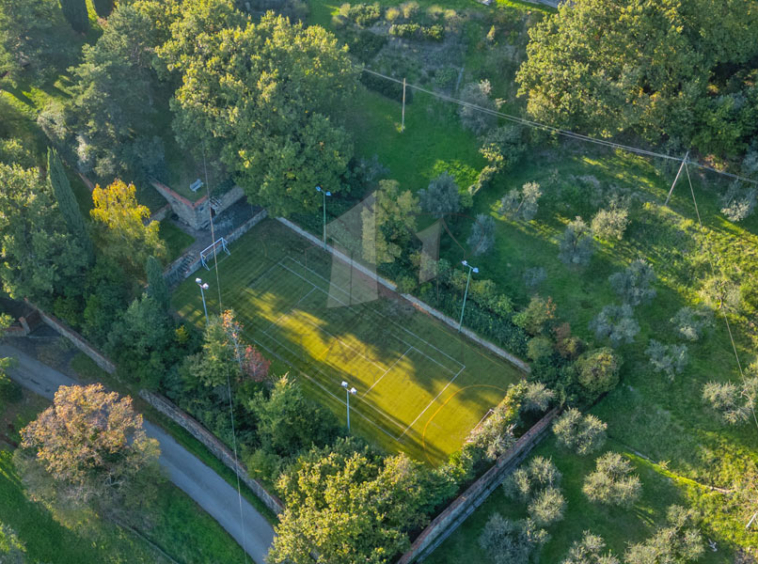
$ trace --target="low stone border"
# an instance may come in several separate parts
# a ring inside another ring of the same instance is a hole
[[[397,286],[392,282],[384,278],[330,245],[326,245],[326,250],[333,255],[365,275],[375,280],[383,286],[398,294],[416,307],[433,316],[454,329],[458,330],[458,322],[410,294],[404,294],[397,291]],[[531,373],[531,367],[524,361],[491,342],[482,338],[466,327],[462,327],[460,333],[464,335],[469,339],[484,347],[496,355],[509,362],[525,373]],[[277,218],[278,221],[315,245],[324,248],[323,242],[319,239],[285,218]]]
[[[175,405],[165,397],[143,389],[138,394],[153,407],[179,425],[199,441],[216,457],[239,476],[240,480],[248,486],[254,493],[271,511],[278,515],[283,512],[284,506],[280,499],[267,491],[260,482],[250,477],[244,465],[235,461],[233,453],[216,437],[198,421]]]
[[[408,551],[400,559],[397,564],[408,564],[422,561],[427,557],[464,522],[469,515],[475,511],[502,482],[507,475],[517,467],[540,441],[549,429],[553,420],[559,412],[559,408],[554,408],[532,427],[505,453],[499,457],[493,466],[456,499],[425,528],[415,540]]]

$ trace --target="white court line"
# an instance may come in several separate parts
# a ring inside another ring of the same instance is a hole
[[[429,408],[432,404],[436,402],[437,400],[445,391],[457,378],[465,368],[464,367],[451,379],[441,391],[426,407],[403,432],[403,433],[395,439],[399,441],[418,420]]]
[[[373,385],[360,397],[364,398],[384,377],[400,360],[406,356],[406,355],[413,347],[411,346],[399,357],[396,360],[391,366],[386,369],[379,379],[375,381]]]
[[[415,347],[411,345],[410,348],[414,350],[428,359],[435,363],[443,369],[451,374],[454,374],[454,372],[434,359],[430,356],[426,354],[422,351]],[[461,365],[463,369],[466,366],[462,365]]]
[[[351,350],[368,362],[372,364],[381,370],[384,370],[384,365],[381,365],[365,356],[361,351],[350,345],[335,335],[319,326],[311,321],[307,319],[302,319],[307,323],[317,329],[317,330],[327,334],[339,343]]]
[[[388,320],[395,325],[405,331],[419,340],[452,360],[461,367],[457,373],[450,380],[436,397],[432,400],[429,403],[405,429],[401,434],[393,438],[399,442],[408,431],[420,418],[437,400],[457,378],[461,373],[465,370],[466,366],[435,347],[414,333],[403,327],[379,312],[371,309],[372,312]],[[309,284],[315,289],[319,290],[328,296],[330,295],[327,291],[322,288],[295,271],[280,262],[278,264],[288,271],[294,274]],[[390,420],[399,426],[401,426],[396,419],[370,403],[364,400],[366,393],[360,398],[368,406],[384,417]],[[398,338],[399,340],[434,362],[452,374],[452,371],[444,366],[433,358],[417,348],[403,340]],[[306,270],[317,276],[331,285],[332,285],[328,280],[311,269],[303,265],[296,260],[286,256],[285,258],[294,262]],[[273,340],[280,346],[292,354],[297,357],[298,355],[288,347],[280,342],[280,341],[265,333],[267,337],[271,338]],[[319,383],[315,381],[312,377],[301,371],[304,375],[321,387],[328,393],[336,398],[336,397]],[[354,349],[330,333],[326,331],[325,332],[349,348]],[[329,378],[329,375],[325,374],[320,368],[316,367],[316,370],[325,377]],[[373,364],[377,365],[361,353],[357,351],[356,352]],[[344,305],[352,307],[331,295],[331,297]],[[372,422],[376,426],[388,435],[387,431],[378,425]],[[281,357],[272,351],[269,351],[285,362]],[[338,286],[334,285],[334,287],[341,290]],[[347,293],[343,289],[343,293]],[[317,325],[316,329],[320,329]],[[407,354],[408,350],[403,355]],[[363,417],[369,420],[364,415]]]
[[[293,309],[312,293],[316,288],[314,285],[309,291],[296,302],[293,305],[289,306],[289,310],[283,314],[270,324],[263,332],[263,333],[268,335],[268,331],[272,329],[272,327],[278,325],[280,321],[291,314]]]
[[[346,401],[343,400],[330,391],[314,378],[305,372],[295,367],[289,362],[283,358],[281,356],[259,341],[254,338],[254,342],[284,363],[289,365],[296,369],[301,374],[319,387],[325,392],[335,398],[339,402],[346,406]],[[373,420],[363,414],[359,411],[352,411],[356,414],[363,418],[371,425],[375,427],[392,439],[396,439],[393,435]]]
[[[431,348],[435,350],[457,364],[460,367],[465,368],[465,365],[411,331],[396,322],[384,314],[371,308],[370,311],[389,321],[399,328],[403,330]],[[287,256],[286,259],[296,263],[301,267],[328,283],[330,287],[334,287],[341,291],[348,296],[350,295],[347,291],[341,288],[336,284],[321,275],[293,258]],[[281,266],[305,280],[305,278],[284,265]],[[353,307],[335,297],[334,299],[340,303],[348,307]],[[407,345],[412,346],[412,344],[398,338]],[[318,288],[325,292],[324,288]],[[454,371],[448,369],[451,373]],[[419,350],[422,354],[427,355]],[[309,281],[312,285],[314,283]]]

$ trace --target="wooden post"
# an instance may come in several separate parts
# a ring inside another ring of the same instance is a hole
[[[406,99],[406,80],[404,77],[403,82],[403,86],[402,105],[401,132],[405,131],[404,130],[405,107]]]
[[[667,196],[667,198],[664,204],[666,206],[668,206],[671,197],[673,193],[674,188],[680,176],[683,169],[686,165],[689,153],[689,150],[688,150],[673,182],[670,190]]]

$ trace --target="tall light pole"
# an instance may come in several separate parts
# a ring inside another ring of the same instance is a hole
[[[331,196],[331,192],[323,190],[321,186],[316,186],[316,191],[322,193],[323,199],[323,205],[322,203],[323,211],[323,243],[325,249],[326,247],[326,198]]]
[[[195,282],[196,282],[200,289],[206,321],[207,325],[209,321],[206,302],[204,294],[204,291],[209,289],[209,285],[203,282],[201,278],[196,278]]]
[[[347,403],[347,424],[348,432],[350,432],[350,395],[355,395],[357,392],[356,388],[350,387],[346,381],[342,381],[341,386],[346,389]]]
[[[479,269],[470,265],[465,259],[461,263],[469,269],[466,287],[458,329],[459,333],[461,331],[464,315],[466,302],[472,273],[478,273]]]

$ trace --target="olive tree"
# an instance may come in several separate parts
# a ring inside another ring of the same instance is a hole
[[[493,111],[498,109],[502,103],[500,100],[492,100],[491,95],[492,88],[488,79],[483,81],[467,84],[463,89],[461,93],[461,100],[464,102],[459,109],[459,113],[461,120],[463,126],[478,135],[482,134],[497,124],[497,116],[487,112],[483,112],[473,106]]]
[[[600,449],[605,444],[607,425],[598,418],[590,414],[583,415],[577,408],[570,408],[557,419],[553,425],[553,431],[559,443],[579,455],[584,456]]]
[[[654,371],[664,373],[672,382],[677,374],[681,374],[688,362],[688,350],[686,345],[665,345],[653,339],[651,339],[645,352],[649,359],[650,364]]]
[[[541,186],[537,183],[531,182],[523,185],[521,189],[514,189],[508,192],[500,201],[499,214],[505,217],[527,221],[533,220],[539,209],[539,200],[542,195]]]
[[[593,534],[589,531],[584,531],[583,536],[581,541],[575,541],[566,557],[561,564],[621,564],[619,559],[614,555],[610,551],[603,553],[606,545],[605,541],[600,536]]]
[[[616,305],[609,305],[604,307],[598,315],[589,323],[589,328],[594,331],[597,339],[608,339],[614,348],[624,343],[628,344],[634,341],[635,336],[639,333],[640,329],[639,325],[636,320],[632,317],[632,308],[628,303],[620,306]]]
[[[607,208],[600,209],[593,218],[591,224],[592,231],[595,236],[607,240],[614,239],[621,240],[629,223],[629,212],[627,208],[619,205],[612,204]]]
[[[594,250],[594,246],[591,229],[578,215],[575,220],[569,222],[559,244],[559,259],[568,266],[576,266],[583,267],[588,265]]]
[[[670,320],[679,336],[685,339],[693,342],[699,340],[704,334],[707,329],[713,326],[713,315],[712,310],[705,308],[696,309],[686,306],[679,310],[675,316]]]
[[[634,260],[624,271],[615,273],[609,277],[609,281],[612,287],[626,305],[637,306],[649,302],[656,296],[656,290],[651,286],[655,280],[655,274],[651,266],[643,260]]]
[[[758,376],[753,373],[738,385],[732,382],[708,382],[703,388],[702,396],[705,403],[718,414],[725,423],[734,425],[744,423],[750,420],[753,416],[758,398]]]
[[[495,564],[528,564],[533,554],[539,550],[549,538],[546,531],[537,527],[531,519],[515,521],[502,517],[499,513],[494,513],[486,524],[479,538],[479,545],[490,557]]]
[[[574,366],[578,383],[580,384],[589,398],[594,399],[605,393],[614,389],[618,383],[621,360],[611,348],[604,347],[599,349],[585,352],[577,359]]]
[[[467,240],[467,244],[471,249],[473,255],[478,256],[488,253],[493,249],[495,242],[495,221],[491,216],[483,214],[478,214],[472,227],[470,236]]]
[[[671,505],[667,511],[667,524],[656,532],[652,537],[641,543],[631,545],[625,555],[625,564],[671,563],[676,564],[685,564],[699,560],[705,551],[702,536],[696,526],[694,511],[677,505]]]
[[[446,172],[441,174],[430,182],[428,188],[420,190],[418,193],[421,209],[434,217],[439,219],[451,214],[457,213],[460,209],[461,205],[461,200],[459,192],[459,188],[453,177]]]
[[[586,477],[582,490],[590,501],[596,503],[629,507],[641,496],[641,483],[639,477],[633,474],[633,467],[630,461],[618,453],[609,452],[596,459],[596,470]]]

